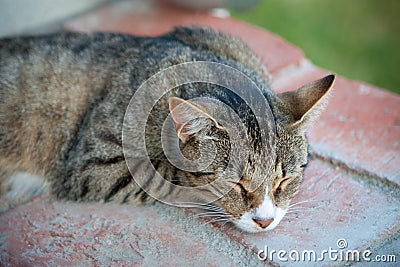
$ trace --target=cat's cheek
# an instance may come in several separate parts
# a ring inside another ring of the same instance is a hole
[[[260,227],[258,227],[256,223],[253,221],[252,217],[253,217],[251,213],[247,212],[240,217],[240,219],[233,221],[236,227],[246,232],[253,233],[261,232],[260,231]]]

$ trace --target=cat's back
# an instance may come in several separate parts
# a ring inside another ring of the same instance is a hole
[[[63,33],[37,37],[26,37],[0,40],[0,155],[0,189],[2,178],[21,171],[45,177],[57,177],[56,184],[61,187],[53,190],[59,195],[77,198],[82,196],[67,192],[66,188],[73,189],[75,184],[80,184],[84,193],[87,187],[85,179],[95,175],[104,187],[105,179],[113,189],[113,182],[110,176],[111,171],[116,174],[116,181],[129,174],[122,153],[121,133],[124,114],[129,101],[139,86],[152,75],[161,70],[177,64],[193,61],[210,61],[230,65],[245,72],[251,77],[257,76],[260,84],[268,80],[268,74],[259,60],[242,41],[208,29],[180,27],[162,36],[153,38],[107,33],[84,34],[76,33]],[[98,173],[88,166],[89,162],[98,164],[100,158],[102,165]],[[193,93],[201,95],[203,88],[194,87]],[[92,196],[88,194],[88,199],[101,199],[102,195],[97,194]],[[149,123],[159,124],[157,119]],[[268,86],[264,86],[265,90],[269,94]],[[114,166],[120,163],[120,170]],[[75,182],[71,177],[78,177]]]
[[[2,155],[0,161],[0,176],[20,170],[45,176],[50,174],[64,159],[65,154],[75,135],[86,112],[101,94],[104,89],[109,78],[118,71],[120,63],[123,59],[123,51],[128,47],[135,47],[139,41],[134,37],[115,34],[83,34],[66,32],[51,35],[1,39],[0,44],[0,151]]]

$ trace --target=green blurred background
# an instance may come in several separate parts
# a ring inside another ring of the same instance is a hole
[[[231,11],[232,16],[267,29],[278,34],[302,49],[310,60],[317,65],[349,78],[364,81],[400,94],[400,77],[399,73],[400,65],[400,0],[261,0],[254,8],[243,11]]]

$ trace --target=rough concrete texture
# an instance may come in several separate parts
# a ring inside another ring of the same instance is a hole
[[[83,204],[58,202],[49,196],[44,196],[0,216],[0,228],[2,245],[0,258],[2,263],[7,266],[63,266],[67,265],[84,266],[94,265],[113,266],[125,265],[160,266],[186,266],[194,263],[200,266],[248,266],[258,264],[257,258],[252,256],[252,252],[230,239],[210,225],[200,222],[180,209],[160,204],[145,206],[134,206],[110,204],[90,203]]]
[[[3,266],[43,266],[64,265],[87,266],[212,266],[305,265],[311,262],[281,261],[275,253],[273,260],[260,261],[257,256],[258,250],[296,250],[300,252],[313,249],[318,255],[329,248],[343,252],[356,249],[362,252],[370,250],[372,260],[378,255],[397,256],[396,262],[384,262],[385,266],[398,266],[400,259],[399,251],[400,221],[400,178],[399,174],[400,158],[399,150],[400,134],[400,97],[367,84],[338,77],[327,109],[309,133],[313,159],[305,173],[305,181],[295,201],[306,201],[294,207],[275,230],[261,234],[246,234],[229,225],[209,224],[192,216],[194,212],[158,204],[151,206],[133,206],[92,203],[60,203],[46,195],[0,215],[0,259]],[[209,14],[184,10],[155,1],[131,0],[106,6],[68,22],[66,28],[79,31],[109,31],[148,35],[161,34],[180,24],[209,26],[242,38],[262,59],[273,75],[273,87],[278,91],[290,90],[331,72],[313,66],[304,56],[302,51],[272,33],[230,18],[218,18]],[[310,263],[323,266],[344,265],[356,262],[331,260],[325,254],[325,260]],[[340,251],[336,242],[340,239],[345,239],[347,246]],[[383,264],[373,261],[369,265]]]

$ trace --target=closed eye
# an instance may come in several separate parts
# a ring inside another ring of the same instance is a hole
[[[238,185],[240,189],[241,195],[243,199],[246,204],[249,204],[250,199],[249,199],[247,190],[244,187],[241,183],[237,183],[237,185]]]
[[[308,166],[308,162],[300,166],[302,168],[306,168]]]
[[[281,179],[278,184],[275,185],[274,190],[274,197],[280,196],[279,195],[280,193],[284,191],[291,178],[289,177],[287,178],[281,178]]]

